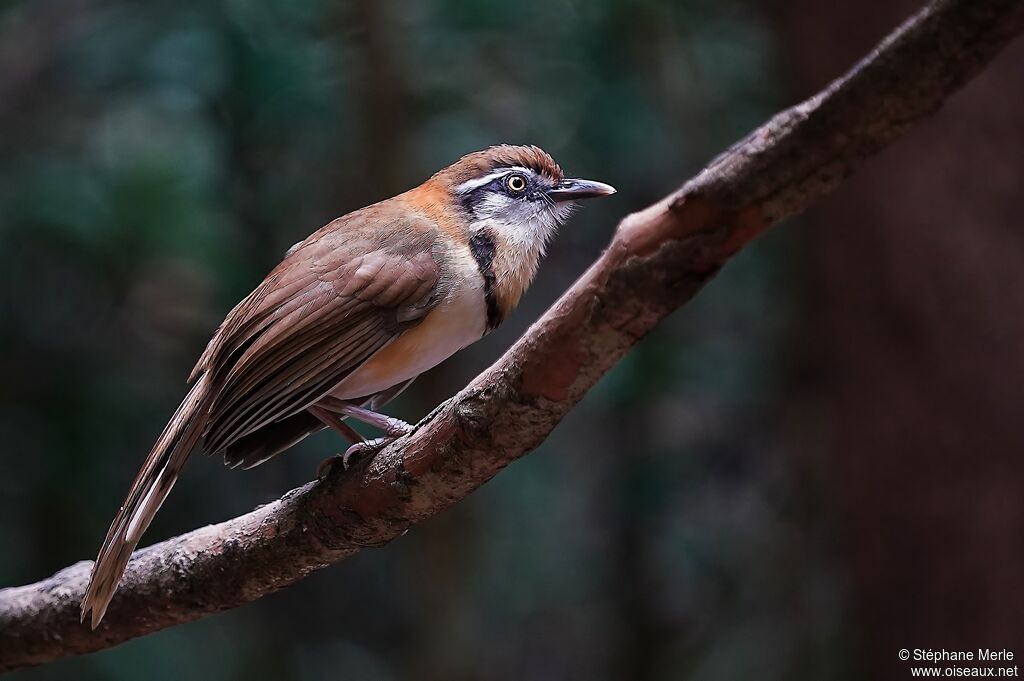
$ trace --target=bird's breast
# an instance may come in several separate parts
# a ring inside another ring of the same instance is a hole
[[[415,326],[403,332],[342,381],[331,394],[338,399],[353,399],[371,395],[413,378],[435,366],[463,348],[480,339],[486,330],[487,313],[483,290],[483,280],[468,251],[450,260],[449,290],[445,298]]]

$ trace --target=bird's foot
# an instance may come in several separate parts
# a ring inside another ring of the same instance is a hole
[[[347,470],[353,465],[353,458],[357,459],[368,454],[375,454],[402,435],[407,433],[395,434],[354,443],[342,454],[332,456],[325,459],[318,465],[316,473],[318,479],[323,479],[329,474],[334,465],[341,463],[343,470]]]
[[[384,431],[386,436],[373,439],[355,442],[343,454],[330,457],[321,462],[317,469],[317,477],[323,479],[329,472],[335,463],[341,462],[344,470],[348,470],[351,465],[352,458],[376,453],[389,443],[400,437],[412,432],[414,426],[400,419],[394,418],[352,405],[345,405],[338,409],[339,413],[361,421]]]
[[[412,431],[413,426],[405,421],[350,404],[344,404],[337,408],[337,412],[345,416],[350,417],[384,431],[388,435],[395,438],[405,435]]]
[[[351,407],[349,415],[384,431],[387,436],[356,443],[350,446],[342,456],[342,462],[346,471],[349,467],[352,456],[359,457],[369,453],[375,453],[394,440],[411,432],[414,428],[411,424],[399,419],[356,407]]]
[[[375,454],[392,442],[399,436],[388,436],[377,438],[353,444],[340,457],[344,470],[348,470],[352,464],[351,463],[353,457],[359,458],[367,454]]]
[[[354,456],[358,457],[370,450],[377,450],[392,440],[391,438],[378,438],[373,440],[365,441],[353,445],[342,454],[336,454],[323,459],[317,467],[316,472],[316,479],[323,480],[329,476],[335,465],[341,465],[343,470],[347,471],[351,465],[351,458]]]
[[[353,456],[359,457],[369,453],[376,453],[395,440],[413,431],[414,427],[403,420],[378,414],[373,414],[376,418],[373,424],[385,432],[386,436],[355,443],[349,447],[341,457],[344,469],[348,470]]]
[[[332,455],[322,460],[316,468],[316,478],[319,480],[324,480],[329,474],[336,464],[343,461],[342,455]]]

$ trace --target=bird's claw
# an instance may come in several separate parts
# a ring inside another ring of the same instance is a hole
[[[324,480],[336,464],[343,461],[342,455],[338,455],[336,454],[323,459],[318,465],[316,469],[316,478],[319,480]]]
[[[387,436],[356,443],[350,446],[341,456],[343,466],[345,471],[351,467],[351,460],[353,456],[358,457],[368,453],[375,453],[391,442],[398,438],[396,436]]]
[[[385,436],[353,443],[343,454],[329,457],[323,460],[317,468],[317,479],[324,479],[336,463],[340,461],[343,466],[343,470],[348,470],[352,464],[351,461],[353,457],[359,457],[369,453],[375,453],[391,442],[411,432],[415,428],[404,421],[390,417],[384,417],[374,423],[388,434]]]

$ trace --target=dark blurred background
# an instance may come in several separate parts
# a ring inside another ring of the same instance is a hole
[[[660,680],[908,678],[899,647],[1006,647],[1023,655],[1024,477],[1024,238],[1018,202],[1024,167],[1024,45],[1016,45],[947,106],[804,218],[775,230],[737,257],[691,305],[671,318],[606,377],[538,450],[451,510],[383,549],[368,551],[256,603],[95,654],[13,674],[23,681],[55,679]],[[918,6],[909,0],[755,2],[751,0],[427,0],[413,3],[300,0],[153,1],[41,0],[0,5],[0,586],[33,582],[94,553],[137,467],[185,390],[184,378],[219,320],[298,240],[336,216],[406,189],[466,152],[498,142],[539,144],[570,172],[611,182],[620,194],[587,207],[562,231],[525,302],[501,330],[417,381],[391,411],[415,421],[493,361],[598,255],[620,217],[666,194],[768,115],[822,88]],[[148,543],[244,512],[306,481],[339,441],[323,434],[253,472],[228,472],[215,460],[196,456],[143,542]]]

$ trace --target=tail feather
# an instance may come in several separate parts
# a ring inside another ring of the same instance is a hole
[[[109,529],[94,565],[87,590],[81,604],[82,621],[91,612],[91,625],[94,630],[102,619],[118,585],[132,553],[176,481],[189,455],[198,443],[204,429],[210,398],[208,374],[203,374],[194,385],[164,429],[135,479],[126,498]]]
[[[223,449],[224,462],[228,467],[235,468],[250,469],[263,463],[277,454],[288,449],[309,435],[324,428],[324,424],[315,416],[308,411],[304,411],[268,425],[231,443]]]

